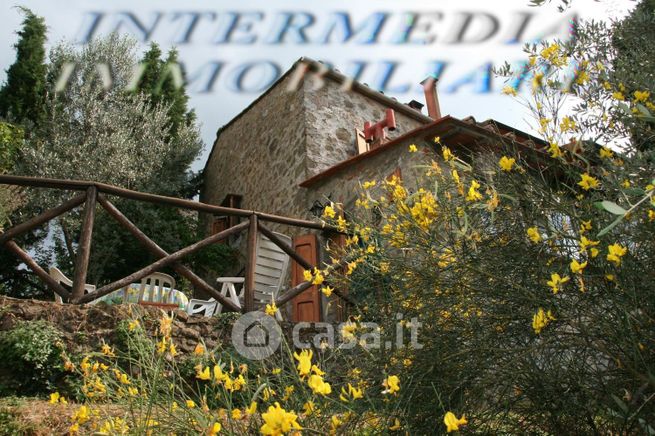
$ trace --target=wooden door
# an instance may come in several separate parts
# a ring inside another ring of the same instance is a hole
[[[318,286],[312,286],[292,300],[292,320],[295,322],[318,322],[321,320],[320,293]],[[293,248],[306,260],[313,265],[318,265],[318,241],[315,234],[308,234],[295,237],[293,241]],[[292,287],[304,282],[303,274],[304,268],[294,261],[292,263]]]

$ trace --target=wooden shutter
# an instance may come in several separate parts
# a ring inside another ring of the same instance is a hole
[[[317,286],[312,286],[292,300],[292,320],[295,322],[319,322],[321,319],[320,300],[320,292]],[[293,241],[293,248],[306,260],[313,265],[318,265],[318,241],[315,234],[308,234],[295,237]],[[292,263],[292,287],[304,282],[303,274],[304,268],[294,261]]]

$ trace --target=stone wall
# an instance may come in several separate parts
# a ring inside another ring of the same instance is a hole
[[[66,349],[78,353],[89,351],[98,351],[102,343],[113,344],[117,341],[116,328],[122,320],[140,319],[146,331],[155,333],[161,314],[160,309],[136,305],[107,305],[103,303],[79,306],[46,301],[17,299],[0,296],[0,331],[10,330],[20,321],[44,320],[58,328],[62,332]],[[227,327],[216,317],[189,316],[183,311],[177,310],[173,324],[172,337],[179,352],[188,353],[193,351],[197,343],[202,339],[210,349],[221,343],[231,339],[231,328]]]
[[[307,167],[308,177],[313,176],[357,154],[355,128],[363,131],[366,120],[375,123],[384,118],[387,107],[381,103],[354,91],[345,91],[340,88],[340,84],[327,79],[324,86],[317,90],[313,90],[311,81],[304,81],[304,99],[307,141]],[[388,137],[392,139],[408,132],[422,125],[422,123],[398,111],[395,111],[397,130],[388,133]]]
[[[205,168],[204,187],[200,201],[218,205],[229,193],[243,196],[242,208],[277,214],[289,215],[288,211],[292,209],[297,210],[295,205],[299,203],[297,184],[306,178],[305,145],[306,132],[304,119],[303,94],[302,88],[292,92],[287,91],[286,86],[287,78],[222,130],[217,138],[212,155]]]

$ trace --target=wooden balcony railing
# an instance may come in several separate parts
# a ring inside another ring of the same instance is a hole
[[[135,191],[97,182],[4,175],[0,175],[0,184],[62,190],[84,191],[69,200],[3,232],[0,231],[0,246],[16,255],[54,292],[66,302],[81,304],[90,302],[126,286],[168,266],[187,279],[198,289],[204,291],[230,310],[248,312],[254,310],[254,289],[257,233],[261,232],[306,270],[319,266],[312,265],[290,246],[265,227],[263,223],[270,222],[309,229],[338,232],[336,228],[320,223],[254,211],[217,206],[195,201]],[[132,200],[176,207],[201,212],[247,218],[248,220],[199,241],[173,253],[168,253],[146,235],[124,215],[105,196],[110,195]],[[97,203],[159,260],[119,280],[103,286],[88,294],[84,293],[91,248],[92,235]],[[53,279],[15,242],[15,238],[83,204],[82,225],[75,262],[72,291],[68,291]],[[209,245],[219,242],[247,229],[248,235],[243,308],[239,308],[229,299],[181,263],[182,259]],[[276,306],[281,307],[312,286],[312,282],[303,282],[278,296]],[[335,289],[336,294],[347,302],[353,304],[347,296]],[[329,267],[334,270],[345,265],[343,261]]]

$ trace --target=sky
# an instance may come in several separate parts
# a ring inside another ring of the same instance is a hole
[[[527,0],[461,0],[456,2],[441,0],[324,0],[320,2],[293,0],[242,0],[238,2],[219,0],[187,0],[183,2],[170,0],[0,0],[0,83],[6,79],[6,70],[15,59],[14,46],[22,17],[15,6],[25,6],[46,19],[49,47],[64,40],[81,47],[90,39],[114,31],[135,36],[142,50],[155,41],[165,50],[176,46],[189,80],[190,105],[197,113],[205,146],[204,154],[194,165],[195,170],[203,167],[218,129],[240,112],[302,56],[322,61],[402,102],[425,101],[419,82],[432,73],[439,76],[438,90],[442,113],[460,117],[473,116],[479,121],[492,118],[520,129],[534,133],[525,108],[518,102],[500,93],[504,80],[489,74],[490,67],[524,62],[523,44],[553,37],[567,38],[572,18],[607,20],[622,18],[635,3],[629,0],[600,1],[574,0],[572,7],[563,13],[557,11],[558,0],[541,7],[530,7]]]

